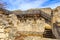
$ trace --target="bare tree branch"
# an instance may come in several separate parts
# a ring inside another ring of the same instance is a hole
[[[6,8],[6,4],[4,2],[0,1],[0,8],[6,9],[4,8]]]

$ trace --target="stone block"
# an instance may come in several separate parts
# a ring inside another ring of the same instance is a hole
[[[4,32],[4,29],[0,29],[0,32]]]
[[[4,33],[0,33],[0,38],[6,38],[6,35]]]

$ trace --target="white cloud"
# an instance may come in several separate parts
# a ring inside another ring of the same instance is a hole
[[[53,8],[60,5],[60,2],[57,2],[57,3],[52,3],[54,0],[51,1],[50,0],[33,0],[33,1],[32,0],[3,0],[10,4],[8,6],[10,7],[8,8],[9,10],[16,10],[16,9],[27,10],[27,9],[31,9],[31,8],[43,8],[43,7],[50,7]],[[46,2],[47,2],[47,4],[49,3],[49,5],[46,5]],[[47,6],[42,6],[43,4]],[[52,4],[50,4],[51,2]],[[56,1],[56,0],[55,0]]]
[[[58,6],[60,6],[60,2],[56,3],[54,3],[46,6],[44,7],[56,8]]]
[[[24,3],[24,0],[23,1],[16,1],[16,3],[14,3],[17,7],[18,5],[17,10],[18,8],[24,10],[32,8],[37,8],[41,5],[43,5],[41,4],[45,2],[49,0],[36,0],[32,2],[29,2],[29,3],[25,1]],[[21,2],[21,4],[19,3]]]

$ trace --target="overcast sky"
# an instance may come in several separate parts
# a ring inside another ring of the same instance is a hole
[[[1,1],[6,3],[7,5],[7,9],[12,10],[17,10],[18,9],[25,10],[33,8],[42,8],[49,7],[54,8],[58,6],[60,6],[60,0],[0,0]]]

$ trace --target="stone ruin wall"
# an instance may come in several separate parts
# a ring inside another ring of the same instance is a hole
[[[16,36],[15,40],[21,40],[21,39],[28,40],[23,38],[29,37],[30,36],[31,37],[32,36],[32,37],[40,38],[40,35],[42,37],[43,34],[45,29],[44,28],[45,28],[45,20],[43,18],[37,19],[35,20],[31,18],[29,18],[25,20],[22,19],[22,20],[20,20],[20,24],[19,24],[19,27],[17,27],[17,29],[18,31],[17,31],[17,34],[19,34],[19,36]],[[19,37],[20,36],[20,38]],[[21,38],[22,37],[22,38]],[[21,38],[21,39],[20,39]]]
[[[40,18],[42,19],[39,19],[35,20],[30,18],[30,20],[28,17],[28,20],[27,18],[25,22],[25,20],[21,20],[21,21],[17,19],[17,16],[13,14],[7,15],[9,16],[1,14],[0,15],[0,40],[14,40],[15,37],[18,36],[18,33],[17,32],[22,32],[20,33],[22,34],[26,34],[26,35],[38,33],[38,32],[42,34],[44,31],[43,27],[44,29],[44,23],[45,23],[44,19]],[[17,35],[15,34],[17,33]],[[30,32],[31,32],[31,33],[30,34]]]
[[[37,20],[35,20],[31,18],[31,19],[28,18],[28,19],[25,20],[18,20],[17,16],[13,14],[11,14],[7,16],[7,15],[0,14],[0,40],[20,40],[20,38],[19,38],[21,34],[25,34],[28,35],[29,38],[29,35],[32,35],[33,34],[36,35],[36,34],[41,33],[43,34],[44,31],[44,27],[47,25],[45,24],[45,20],[41,18],[41,19],[37,19]],[[50,14],[51,12],[50,8],[48,12],[45,11],[45,12]],[[48,9],[41,9],[43,12],[44,10],[48,10]],[[57,13],[56,10],[52,10],[55,11],[54,13]],[[37,39],[41,37],[38,37],[38,38],[35,36]],[[26,36],[26,40],[28,40]],[[59,8],[58,8],[59,11]],[[39,32],[37,33],[37,32]],[[20,33],[20,34],[19,33]],[[35,33],[36,33],[36,34]],[[18,37],[18,38],[17,37]]]
[[[18,31],[25,32],[30,32],[28,31],[33,32],[39,32],[43,33],[44,31],[43,27],[44,29],[45,20],[43,19],[39,19],[35,20],[31,18],[29,19],[30,18],[26,19],[26,22],[25,20],[21,20],[19,26],[21,27],[18,27]]]

